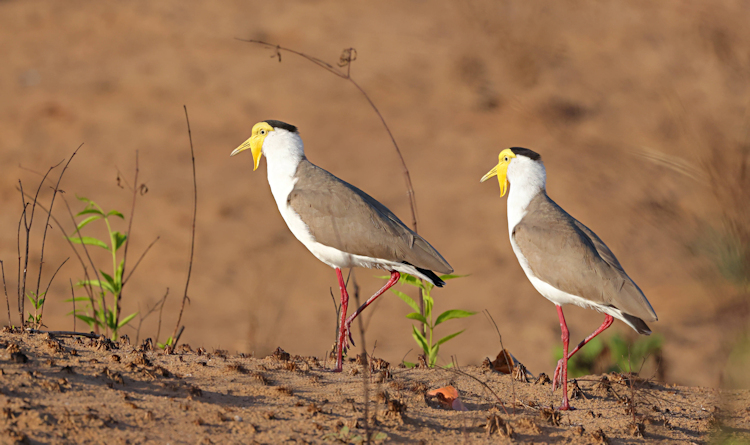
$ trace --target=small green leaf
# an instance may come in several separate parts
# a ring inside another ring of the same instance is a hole
[[[76,216],[82,216],[88,214],[93,214],[101,216],[99,217],[103,217],[105,216],[103,212],[95,208],[91,208],[87,207],[87,208],[83,210],[76,214]]]
[[[423,295],[424,305],[424,310],[425,316],[427,319],[431,319],[432,317],[431,318],[432,309],[434,305],[434,300],[430,297],[428,293],[424,293]]]
[[[388,435],[386,433],[382,432],[378,432],[373,438],[373,440],[378,441],[383,441],[387,439],[388,439]]]
[[[449,369],[453,367],[453,363],[450,363],[442,367],[444,369]]]
[[[476,312],[455,309],[446,311],[439,315],[435,323],[435,327],[443,322],[451,319],[464,318],[474,315]]]
[[[393,289],[391,289],[394,293],[408,305],[416,312],[420,311],[419,307],[415,301],[410,297],[404,293],[400,291]]]
[[[123,327],[124,326],[134,318],[137,314],[137,312],[126,317],[122,320],[120,322],[117,326],[118,329]]]
[[[115,242],[115,245],[114,250],[116,251],[123,245],[127,238],[127,234],[124,234],[117,231],[116,230],[113,234],[113,238]]]
[[[115,216],[119,217],[124,220],[125,219],[124,215],[120,212],[116,210],[112,210],[105,215],[107,216]]]
[[[92,326],[95,324],[99,325],[98,321],[93,318],[89,316],[80,314],[76,314],[75,316],[79,319],[85,322],[90,326]]]
[[[116,283],[118,284],[118,287],[123,287],[121,286],[122,282],[122,278],[124,265],[124,258],[119,264],[114,278]]]
[[[444,337],[437,342],[437,345],[440,345],[448,341],[465,331],[465,330],[466,329],[462,330]]]
[[[423,283],[417,278],[409,274],[401,274],[401,279],[400,277],[399,283],[403,283],[418,287],[423,289],[425,288]]]
[[[343,435],[347,435],[349,432],[350,431],[348,427],[347,426],[343,426],[339,431],[340,434]]]
[[[423,323],[428,324],[428,323],[424,316],[417,312],[414,312],[407,315],[406,314],[406,318],[417,320]]]
[[[76,198],[82,202],[91,203],[91,200],[88,198],[82,196],[78,196],[76,193]]]
[[[102,241],[98,239],[92,237],[84,236],[83,237],[77,236],[68,236],[67,239],[74,243],[81,244],[98,246],[103,248],[109,251],[109,247]]]
[[[101,216],[99,215],[92,215],[85,219],[77,225],[77,231],[79,231],[84,227],[89,224],[89,223],[101,218]]]
[[[426,355],[429,351],[429,347],[426,340],[422,334],[417,330],[415,326],[411,326],[413,327],[413,334],[412,332],[413,337],[418,344]]]
[[[106,272],[100,269],[99,273],[101,273],[104,278],[111,287],[113,289],[117,289],[117,285],[114,278]]]
[[[444,281],[448,280],[453,279],[459,278],[466,277],[470,276],[470,274],[463,275],[453,274],[445,274],[438,277]]]
[[[403,361],[404,366],[407,368],[413,368],[417,365],[415,363],[411,362]]]
[[[89,302],[89,297],[77,297],[73,298],[65,299],[64,302],[80,301],[84,301]]]

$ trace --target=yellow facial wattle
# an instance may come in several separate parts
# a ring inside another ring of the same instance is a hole
[[[516,157],[512,150],[506,149],[500,153],[498,158],[499,160],[498,164],[494,167],[486,174],[481,178],[480,182],[484,182],[492,177],[497,176],[500,187],[501,195],[504,196],[508,188],[507,173],[508,166],[512,159]]]
[[[260,162],[263,144],[266,137],[273,129],[267,122],[260,122],[253,126],[251,138],[249,138],[233,151],[229,156],[233,156],[250,148],[253,158],[255,171],[258,167]]]

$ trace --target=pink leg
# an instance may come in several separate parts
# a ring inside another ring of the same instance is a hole
[[[567,361],[586,344],[613,324],[614,318],[607,314],[603,323],[599,328],[586,338],[578,344],[576,348],[567,355]],[[553,381],[553,392],[561,383],[561,372],[563,364],[563,359],[560,359],[555,370]]]
[[[561,329],[562,333],[561,337],[563,342],[563,347],[564,357],[562,375],[563,400],[559,410],[569,410],[574,409],[569,404],[567,390],[567,362],[569,343],[569,333],[561,306],[556,305]]]
[[[351,342],[351,345],[354,345],[350,329],[351,324],[356,317],[367,307],[391,287],[397,283],[400,278],[400,273],[396,271],[391,271],[391,276],[388,282],[375,294],[371,297],[348,318],[346,320],[344,324],[346,332],[348,335],[348,342],[346,337],[344,337],[344,349],[348,348],[348,343]]]
[[[349,297],[346,289],[346,285],[340,268],[335,268],[339,283],[341,295],[340,317],[339,334],[337,345],[337,356],[335,372],[341,372],[343,365],[343,344],[345,340],[345,325],[348,306],[348,301]]]

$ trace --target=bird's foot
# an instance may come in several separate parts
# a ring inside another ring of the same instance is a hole
[[[564,399],[562,405],[556,409],[560,410],[558,411],[569,411],[576,410],[576,408],[572,407],[569,403],[568,399]]]
[[[347,320],[344,324],[343,340],[342,351],[345,352],[349,349],[350,346],[356,346],[353,340],[351,333],[351,321]]]
[[[562,387],[562,372],[564,364],[563,359],[560,359],[557,365],[553,376],[552,383],[552,387],[553,393],[558,387]]]

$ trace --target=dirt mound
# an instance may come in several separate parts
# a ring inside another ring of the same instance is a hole
[[[0,407],[0,443],[282,443],[288,441],[309,443],[361,441],[364,434],[363,367],[354,360],[346,362],[343,374],[330,373],[320,358],[298,356],[279,350],[264,359],[230,354],[221,350],[206,351],[181,345],[173,355],[151,350],[148,342],[134,348],[126,339],[117,343],[102,339],[52,337],[46,334],[1,333],[0,338]],[[548,408],[560,402],[559,392],[552,394],[549,383],[513,381],[510,376],[473,366],[455,370],[398,369],[380,360],[374,360],[369,386],[369,423],[375,442],[432,443],[495,443],[500,436],[524,442],[548,442],[599,443],[629,441],[703,441],[713,433],[734,434],[736,438],[750,439],[746,426],[750,420],[750,391],[731,392],[657,384],[615,374],[581,378],[570,392],[577,410],[559,413]],[[467,411],[447,410],[426,396],[428,390],[448,385],[456,387]]]

